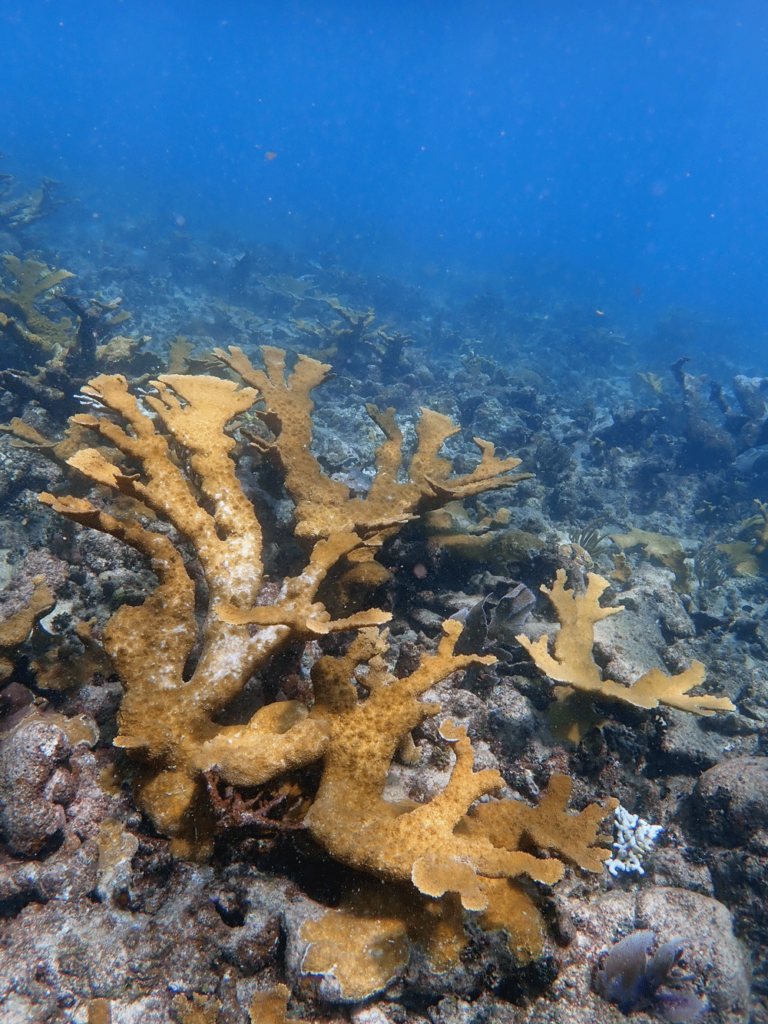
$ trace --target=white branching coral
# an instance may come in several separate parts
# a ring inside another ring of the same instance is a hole
[[[621,873],[629,873],[644,874],[643,858],[650,854],[657,839],[664,830],[662,826],[652,824],[636,814],[631,813],[620,804],[614,811],[614,830],[615,838],[613,844],[614,855],[604,862],[610,873],[616,877]]]

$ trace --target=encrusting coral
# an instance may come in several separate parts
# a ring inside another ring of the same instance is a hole
[[[249,1018],[252,1024],[287,1024],[290,1020],[296,1024],[304,1024],[299,1020],[287,1017],[287,1009],[290,992],[284,984],[278,984],[273,988],[263,991],[258,991],[253,995],[249,1009]],[[174,998],[172,1004],[176,1017],[182,1024],[215,1024],[219,1020],[220,1000],[214,996],[207,996],[200,993],[192,993],[191,998],[178,993]],[[111,1014],[103,1020],[103,1024],[111,1024]],[[94,1024],[102,1024],[102,1020],[98,1020]]]
[[[249,1010],[249,1018],[252,1024],[284,1024],[294,1018],[287,1018],[287,1006],[290,993],[286,985],[278,984],[273,988],[263,991],[257,991],[252,998]],[[174,996],[172,1002],[175,1018],[183,1024],[214,1024],[218,1021],[221,1002],[218,998],[194,992],[190,997],[180,993]],[[111,1000],[102,998],[88,1000],[87,1013],[88,1024],[112,1024]],[[294,1024],[303,1024],[297,1019]]]

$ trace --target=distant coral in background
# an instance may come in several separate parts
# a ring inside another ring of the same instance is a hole
[[[58,182],[47,177],[42,179],[37,187],[25,190],[10,174],[0,174],[0,231],[6,228],[9,232],[9,239],[13,238],[10,232],[27,225],[51,213],[54,209],[68,201],[57,197]]]
[[[0,362],[0,385],[23,400],[33,398],[43,407],[63,413],[75,411],[74,393],[83,381],[99,369],[118,368],[136,373],[154,364],[154,357],[142,351],[148,340],[148,336],[130,337],[116,334],[116,329],[130,319],[130,314],[121,307],[121,300],[107,302],[97,298],[86,300],[67,294],[62,285],[75,276],[67,270],[50,268],[43,262],[7,254],[2,257],[4,268],[0,278],[6,282],[6,289],[0,288],[0,336],[4,344],[3,358]],[[57,303],[66,306],[74,316],[56,315]]]

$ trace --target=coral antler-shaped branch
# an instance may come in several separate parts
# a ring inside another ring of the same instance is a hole
[[[732,711],[736,708],[728,698],[705,695],[690,695],[688,691],[704,682],[706,672],[702,663],[694,660],[688,669],[675,676],[668,676],[655,667],[628,687],[602,677],[592,655],[595,622],[623,611],[623,606],[602,608],[598,600],[609,584],[600,576],[589,573],[587,591],[581,595],[565,590],[566,574],[561,568],[551,590],[542,585],[541,589],[549,597],[557,612],[561,627],[554,640],[554,654],[548,652],[549,637],[545,635],[535,642],[522,635],[515,637],[532,657],[538,668],[553,680],[598,698],[616,700],[641,708],[650,709],[663,705],[704,716],[711,716],[717,711]]]
[[[473,472],[462,477],[451,477],[452,466],[449,460],[439,457],[439,452],[446,440],[460,431],[447,416],[422,407],[421,416],[417,428],[418,448],[411,461],[410,468],[411,479],[418,486],[427,507],[434,507],[452,500],[461,500],[472,495],[513,485],[531,477],[531,473],[508,475],[522,463],[520,459],[513,457],[501,460],[495,457],[495,447],[492,443],[479,438],[472,438],[481,452],[481,461]]]
[[[539,668],[552,679],[579,689],[597,690],[602,684],[600,670],[592,656],[595,623],[623,611],[623,606],[604,608],[599,605],[599,598],[608,586],[608,582],[595,574],[589,573],[587,590],[582,594],[565,590],[566,576],[564,570],[558,570],[556,579],[551,590],[542,584],[540,590],[547,595],[554,606],[561,624],[560,630],[555,636],[553,656],[548,653],[548,639],[546,635],[534,642],[523,636],[515,637],[529,653]]]
[[[34,592],[28,604],[0,624],[0,684],[4,683],[11,675],[14,667],[13,654],[28,638],[38,621],[55,607],[56,600],[49,588],[38,577]]]
[[[478,797],[502,785],[498,772],[472,772],[471,748],[465,736],[450,736],[457,747],[457,765],[447,791],[429,807],[411,811],[424,840],[391,865],[388,852],[375,850],[390,824],[394,850],[408,823],[386,822],[393,809],[380,798],[392,755],[412,727],[439,708],[416,700],[433,682],[480,659],[452,654],[460,626],[451,622],[436,655],[426,656],[408,680],[394,680],[386,671],[378,635],[372,627],[388,621],[388,614],[373,608],[333,619],[317,595],[322,582],[343,557],[371,557],[384,538],[425,503],[505,485],[518,460],[496,460],[492,446],[480,441],[484,456],[473,474],[450,481],[450,465],[436,454],[455,428],[446,417],[424,413],[411,481],[399,481],[402,439],[392,411],[368,410],[386,436],[376,455],[377,475],[367,499],[351,499],[347,487],[326,477],[312,453],[311,390],[325,379],[329,366],[301,356],[286,380],[285,353],[264,348],[265,371],[256,371],[238,348],[218,354],[252,386],[242,387],[227,379],[168,374],[151,383],[155,391],[138,402],[122,376],[98,376],[82,391],[111,415],[80,414],[73,419],[115,445],[128,462],[119,466],[95,448],[78,451],[68,462],[95,483],[138,500],[169,522],[193,547],[208,586],[208,605],[200,630],[196,622],[193,584],[181,554],[165,535],[115,517],[84,500],[41,495],[41,500],[69,519],[114,536],[150,558],[160,584],[141,607],[121,607],[104,629],[104,646],[114,659],[126,688],[116,743],[147,765],[138,776],[137,798],[159,829],[174,839],[177,852],[206,852],[212,835],[202,776],[211,771],[230,785],[258,785],[327,754],[319,800],[311,812],[318,838],[327,837],[334,856],[368,870],[407,880],[419,859],[418,878],[432,890],[446,865],[464,878],[457,885],[468,905],[480,905],[475,872],[501,878],[527,869],[528,854],[513,853],[452,834],[461,816]],[[230,453],[236,443],[226,430],[229,422],[261,399],[266,405],[260,414],[276,438],[259,446],[281,466],[296,505],[297,535],[314,541],[307,565],[297,577],[286,579],[271,606],[260,605],[262,533],[256,512],[241,488]],[[312,713],[298,701],[260,707],[245,724],[222,726],[215,717],[239,695],[249,678],[287,643],[362,627],[362,633],[342,660],[322,658],[314,670],[319,696]],[[350,676],[365,663],[370,697],[360,704]],[[329,805],[338,794],[348,838],[340,840]],[[365,824],[360,844],[349,839],[361,829],[349,816],[355,806]],[[368,739],[349,748],[348,726]],[[553,866],[537,868],[536,877],[552,876]],[[372,756],[360,759],[367,742]]]
[[[348,486],[327,477],[311,451],[312,433],[310,392],[325,380],[331,367],[301,354],[286,380],[285,351],[267,346],[262,348],[265,370],[255,369],[240,348],[216,349],[213,353],[260,393],[266,409],[257,413],[276,436],[272,442],[254,438],[254,444],[277,461],[285,475],[286,488],[296,504],[297,536],[314,539],[337,533],[356,532],[374,549],[414,515],[453,499],[512,485],[528,478],[530,474],[511,475],[520,463],[519,458],[496,459],[492,443],[475,439],[482,452],[481,463],[468,475],[451,479],[451,463],[438,455],[443,443],[460,429],[446,416],[423,408],[417,429],[418,447],[410,462],[410,480],[398,479],[402,463],[402,434],[394,419],[394,409],[380,410],[370,403],[366,410],[386,437],[376,452],[376,475],[366,498],[351,498]]]
[[[219,608],[218,613],[222,620],[233,624],[278,625],[290,625],[296,639],[309,639],[335,631],[343,631],[384,624],[390,620],[391,615],[378,609],[364,610],[342,619],[333,620],[323,604],[311,600],[329,571],[340,559],[360,546],[360,538],[354,534],[334,534],[327,540],[320,540],[314,545],[308,565],[299,576],[286,579],[279,595],[271,605],[244,609],[229,605]]]
[[[95,449],[80,450],[68,462],[94,481],[143,502],[192,541],[215,600],[246,602],[255,600],[261,581],[261,529],[252,506],[244,495],[229,454],[235,443],[223,430],[229,421],[252,406],[257,396],[251,388],[240,389],[232,382],[216,378],[167,375],[152,383],[158,394],[144,399],[189,458],[189,466],[202,494],[213,507],[213,515],[198,501],[193,485],[171,457],[168,437],[158,432],[152,419],[143,412],[122,375],[96,377],[82,391],[122,417],[132,430],[130,434],[110,419],[84,414],[73,417],[74,423],[94,429],[142,467],[144,481],[136,474],[123,473]]]
[[[6,334],[19,348],[22,361],[33,363],[43,356],[49,358],[58,354],[69,346],[71,339],[72,321],[65,317],[58,321],[51,319],[37,308],[36,303],[51,296],[63,282],[75,275],[65,270],[50,270],[45,264],[31,259],[23,261],[10,253],[2,257],[6,268],[16,279],[16,290],[10,293],[0,290],[0,297],[3,301],[4,312],[0,314],[0,334]]]
[[[140,608],[122,607],[105,628],[104,644],[116,663],[126,688],[116,742],[150,764],[137,784],[139,801],[160,830],[175,838],[178,851],[190,852],[195,845],[203,852],[207,839],[199,832],[203,772],[215,768],[221,778],[234,784],[257,785],[291,768],[318,759],[328,737],[324,723],[309,719],[306,707],[293,701],[262,708],[244,726],[219,726],[212,720],[242,689],[248,678],[290,639],[350,626],[333,624],[313,598],[334,557],[353,543],[325,543],[300,578],[286,583],[285,614],[274,617],[252,636],[247,622],[227,622],[218,613],[219,608],[250,608],[256,603],[262,575],[260,527],[253,508],[243,493],[229,453],[235,442],[223,431],[229,420],[252,405],[256,393],[219,379],[168,375],[154,384],[158,395],[145,399],[169,434],[160,434],[151,418],[144,413],[122,377],[98,377],[85,392],[128,422],[130,433],[109,418],[80,415],[75,421],[99,432],[139,466],[141,473],[125,473],[94,448],[76,453],[69,463],[99,484],[140,500],[170,521],[193,546],[208,584],[209,606],[202,630],[201,654],[191,675],[185,667],[198,634],[194,611],[194,587],[179,553],[166,537],[102,512],[86,501],[42,495],[41,499],[66,517],[116,537],[150,557],[161,584]],[[169,437],[187,460],[187,474],[170,455]]]
[[[607,800],[603,805],[591,804],[578,814],[571,814],[567,810],[573,784],[568,776],[556,773],[551,777],[545,793],[537,806],[531,807],[519,800],[494,801],[477,805],[466,820],[469,831],[483,830],[494,845],[514,850],[523,845],[554,853],[585,871],[599,872],[610,855],[610,850],[597,846],[598,832],[603,821],[611,815],[619,802],[614,798]]]
[[[554,882],[562,876],[562,864],[494,846],[486,836],[462,834],[458,826],[471,805],[481,797],[503,787],[503,777],[494,769],[474,773],[472,748],[464,730],[445,722],[442,727],[443,738],[455,745],[457,759],[447,788],[425,805],[395,806],[382,797],[391,760],[404,735],[427,717],[439,712],[439,705],[421,702],[418,697],[437,681],[472,664],[490,664],[494,658],[452,653],[462,626],[449,620],[436,654],[423,656],[415,672],[400,680],[386,672],[380,658],[380,641],[367,630],[352,646],[345,660],[321,659],[313,669],[316,703],[311,716],[322,716],[330,722],[331,737],[323,757],[323,774],[317,798],[304,820],[312,833],[336,858],[353,867],[396,881],[412,881],[423,893],[438,896],[449,890],[460,893],[464,907],[480,911],[488,902],[477,877],[513,877],[525,873],[543,882]],[[370,664],[369,676],[359,681],[371,691],[367,700],[358,702],[352,679],[356,666]]]

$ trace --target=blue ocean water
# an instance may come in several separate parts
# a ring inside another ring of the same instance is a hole
[[[764,352],[768,306],[765,251],[768,240],[768,61],[768,8],[758,0],[589,0],[520,0],[501,2],[211,2],[171,0],[4,0],[0,7],[3,61],[0,142],[2,170],[31,183],[43,174],[59,179],[80,202],[79,214],[104,223],[182,226],[191,234],[222,230],[246,241],[274,241],[316,257],[328,252],[349,269],[385,273],[433,291],[437,297],[495,289],[512,305],[545,305],[553,297],[646,328],[672,313],[702,324],[695,343],[702,349],[730,346],[751,364]]]

